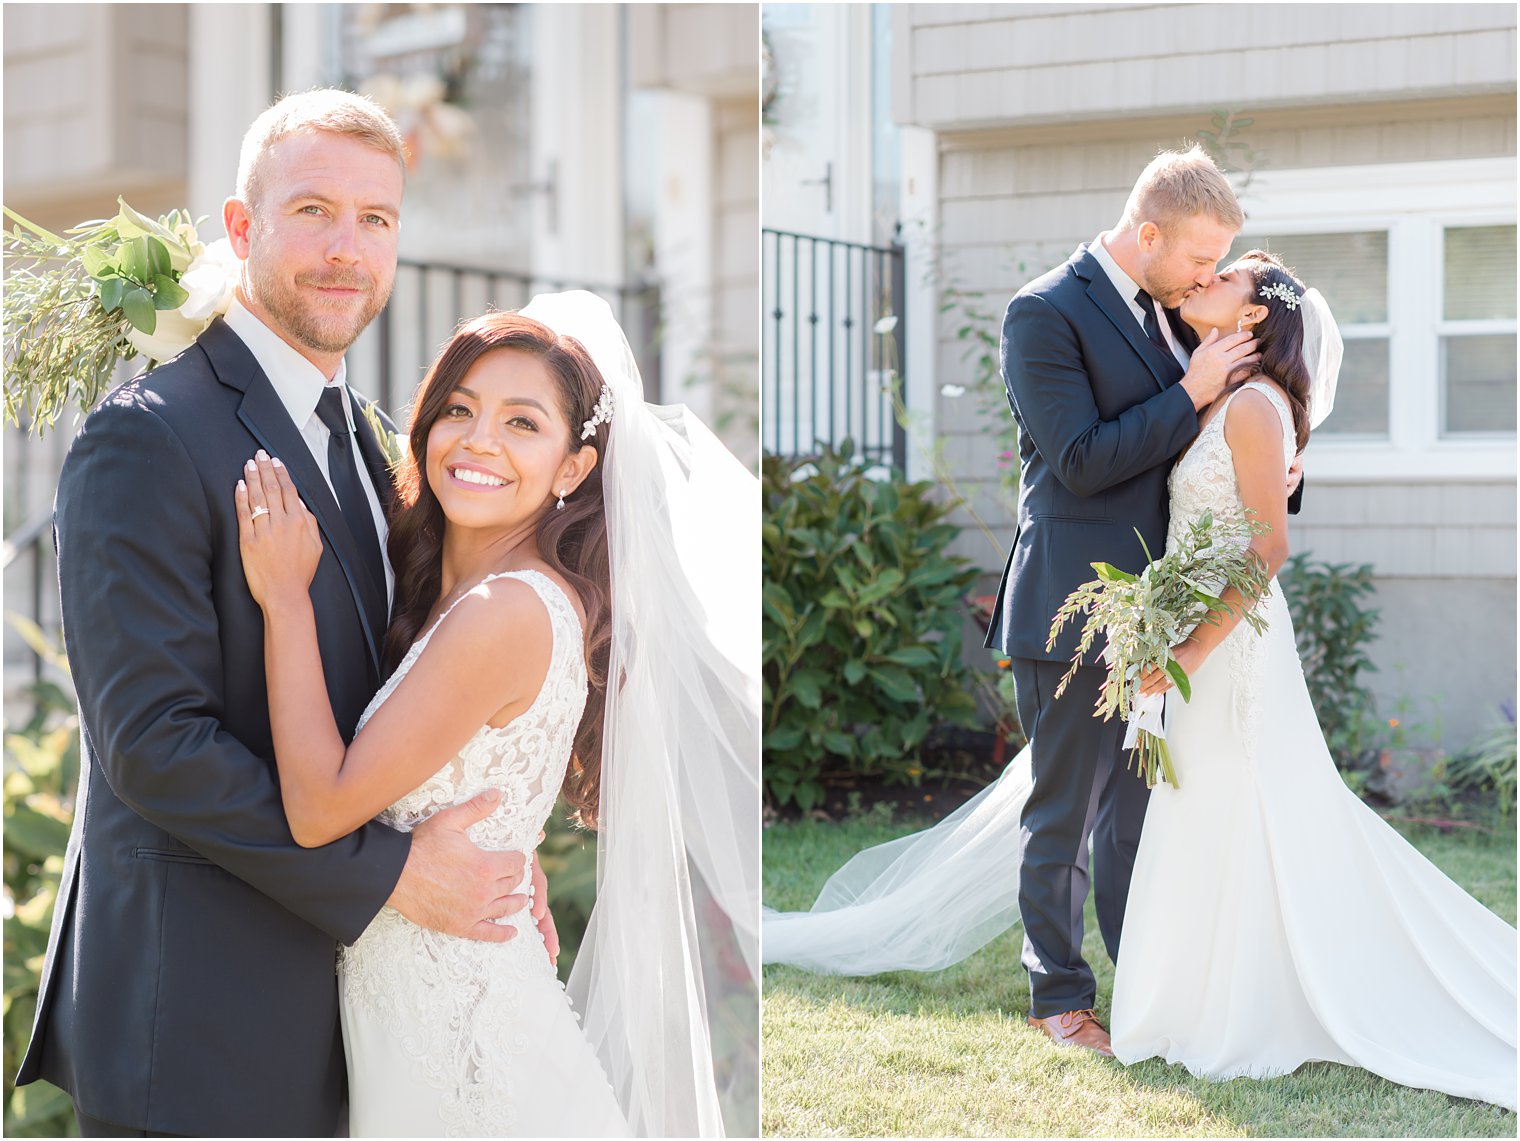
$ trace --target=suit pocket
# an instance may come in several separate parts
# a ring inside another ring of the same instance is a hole
[[[1108,517],[1086,516],[1045,513],[1035,513],[1032,517],[1037,520],[1090,525],[1111,525],[1114,521]]]
[[[169,849],[140,846],[134,849],[134,857],[138,859],[177,863],[184,863],[214,866],[212,861],[200,854],[188,848]]]

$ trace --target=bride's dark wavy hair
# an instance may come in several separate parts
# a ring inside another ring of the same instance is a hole
[[[426,478],[428,438],[434,425],[469,370],[487,353],[504,350],[524,352],[541,360],[555,379],[561,412],[570,426],[570,453],[591,445],[604,460],[611,424],[599,423],[590,437],[581,440],[581,426],[591,417],[605,382],[588,353],[577,340],[557,334],[538,321],[512,312],[490,312],[462,323],[429,370],[417,393],[409,436],[409,450],[397,472],[398,493],[390,513],[388,551],[395,573],[395,607],[385,644],[386,668],[393,671],[418,635],[441,594],[441,552],[446,517]],[[585,655],[589,678],[587,703],[578,727],[562,793],[583,826],[595,828],[599,805],[601,752],[610,643],[610,573],[601,462],[597,463],[560,510],[546,504],[533,534],[540,556],[575,588],[586,614]]]
[[[1311,381],[1303,356],[1304,325],[1302,306],[1290,307],[1278,296],[1263,296],[1262,290],[1275,285],[1288,287],[1301,298],[1307,292],[1304,284],[1271,252],[1251,249],[1233,264],[1249,273],[1254,284],[1252,301],[1266,307],[1267,315],[1249,330],[1256,339],[1261,361],[1231,374],[1226,392],[1261,375],[1277,382],[1287,394],[1294,424],[1297,451],[1302,451],[1309,439],[1310,427],[1308,403]]]

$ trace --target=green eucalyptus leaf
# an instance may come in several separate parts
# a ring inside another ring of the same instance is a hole
[[[99,294],[102,306],[108,314],[120,308],[123,296],[128,285],[125,279],[113,276],[106,278],[99,283]]]
[[[146,259],[146,265],[149,273],[153,278],[170,273],[172,268],[171,258],[164,242],[157,237],[149,235],[136,240],[142,241]]]
[[[114,273],[115,265],[115,257],[99,246],[91,245],[85,247],[80,254],[80,261],[87,274],[92,277],[99,279],[110,273]]]
[[[146,289],[138,286],[126,289],[121,300],[121,306],[128,320],[134,328],[146,335],[155,333],[157,321],[152,294]]]
[[[147,243],[148,239],[141,234],[123,242],[118,252],[118,265],[120,274],[139,284],[144,284],[152,278],[152,262]]]
[[[189,293],[166,273],[161,273],[155,276],[153,293],[155,309],[162,311],[177,309],[188,300]]]

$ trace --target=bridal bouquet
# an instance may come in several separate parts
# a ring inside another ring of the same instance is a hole
[[[4,299],[5,413],[10,422],[19,424],[22,410],[29,406],[34,426],[51,426],[69,403],[91,408],[112,380],[118,362],[143,355],[151,365],[170,359],[192,344],[214,317],[226,311],[240,266],[226,239],[203,245],[187,212],[177,210],[157,219],[147,218],[118,198],[119,212],[109,220],[86,222],[59,236],[4,208],[15,227],[5,238],[8,265]]]
[[[1094,715],[1107,720],[1116,712],[1131,724],[1125,742],[1149,788],[1155,786],[1159,774],[1175,788],[1179,786],[1161,726],[1162,695],[1140,696],[1140,679],[1151,668],[1165,669],[1185,702],[1191,697],[1190,679],[1170,651],[1201,623],[1216,624],[1234,609],[1217,596],[1233,585],[1248,602],[1241,616],[1259,635],[1267,622],[1252,608],[1268,588],[1270,577],[1262,561],[1246,549],[1251,539],[1271,527],[1248,512],[1240,521],[1216,520],[1208,511],[1189,524],[1186,536],[1171,553],[1150,562],[1138,576],[1101,562],[1091,563],[1099,577],[1080,586],[1068,596],[1054,618],[1046,648],[1052,648],[1061,629],[1080,612],[1088,615],[1072,665],[1055,693],[1061,696],[1100,631],[1107,636],[1104,658],[1108,671]]]

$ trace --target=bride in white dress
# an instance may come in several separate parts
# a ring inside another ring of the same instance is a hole
[[[1269,627],[1260,637],[1236,618],[1200,627],[1174,651],[1192,681],[1190,703],[1168,694],[1166,732],[1181,788],[1159,785],[1151,795],[1128,899],[1112,1004],[1113,1053],[1126,1064],[1157,1055],[1210,1079],[1278,1076],[1314,1059],[1360,1066],[1395,1082],[1516,1107],[1516,933],[1428,862],[1343,785],[1318,726],[1299,661],[1290,617],[1275,579],[1261,605]],[[842,974],[943,967],[968,955],[1017,922],[1017,822],[1031,782],[1027,749],[995,784],[927,831],[861,853],[832,877],[810,913],[764,913],[762,958]],[[1341,342],[1323,302],[1268,255],[1254,250],[1183,304],[1182,315],[1199,333],[1255,326],[1264,374],[1227,390],[1207,412],[1199,435],[1172,470],[1169,547],[1203,511],[1238,518],[1248,506],[1273,526],[1251,545],[1274,573],[1286,558],[1286,470],[1330,407]],[[1171,685],[1163,673],[1146,681],[1153,693]]]
[[[481,848],[531,852],[560,792],[598,836],[598,897],[566,991],[526,908],[500,921],[516,929],[507,942],[468,940],[416,926],[387,906],[338,962],[353,1136],[579,1136],[755,1134],[757,1121],[758,691],[758,494],[754,479],[686,409],[646,406],[628,346],[604,302],[585,292],[540,297],[519,314],[494,312],[461,325],[422,382],[389,537],[398,586],[386,657],[396,667],[345,747],[327,704],[307,587],[321,549],[317,529],[283,466],[260,458],[239,490],[242,547],[250,588],[264,609],[273,738],[286,814],[298,843],[321,845],[376,816],[405,831],[443,808],[494,790],[500,803],[468,833]]]

